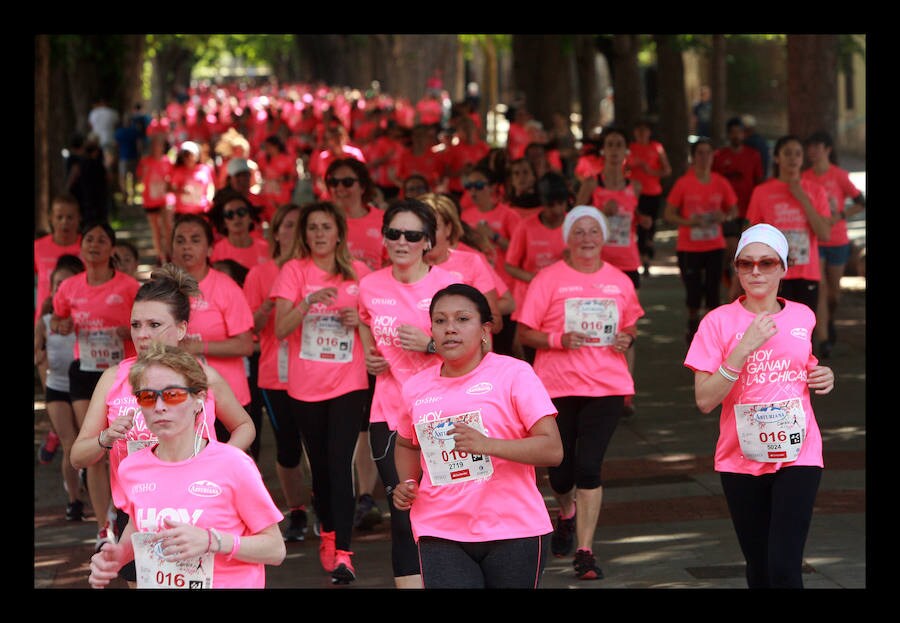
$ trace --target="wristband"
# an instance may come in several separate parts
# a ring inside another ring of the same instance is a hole
[[[721,364],[718,369],[718,373],[730,382],[736,382],[739,376],[733,375],[726,371]]]
[[[727,361],[722,363],[722,367],[733,375],[739,375],[741,371],[733,368],[728,365]]]
[[[233,543],[231,551],[225,556],[225,561],[231,561],[238,552],[240,547],[240,536],[234,533],[233,538]]]
[[[631,340],[629,344],[626,348],[626,350],[632,348],[636,340],[636,336],[629,333],[625,333],[631,338]]]
[[[307,306],[308,308],[311,307],[311,302],[310,298],[311,294],[312,293],[308,294],[304,297],[303,301]]]
[[[209,529],[207,529],[208,539],[208,543],[206,553],[209,553],[211,548],[212,535]]]
[[[563,349],[562,340],[562,333],[556,332],[548,333],[548,340],[549,348],[554,349]]]
[[[210,528],[209,531],[215,538],[217,542],[217,549],[214,553],[220,553],[222,549],[222,539],[220,533],[214,528]]]
[[[98,435],[97,439],[99,446],[105,450],[111,450],[113,446],[105,446],[102,442],[102,435],[104,431],[101,431]]]

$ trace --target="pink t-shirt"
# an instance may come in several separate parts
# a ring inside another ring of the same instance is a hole
[[[820,281],[818,239],[809,223],[802,205],[792,194],[787,183],[776,179],[771,179],[755,187],[748,207],[747,218],[750,224],[767,223],[779,229],[785,236],[789,242],[788,269],[783,279],[804,279],[814,281]],[[800,183],[816,211],[826,218],[830,218],[831,212],[826,191],[821,185],[802,178]]]
[[[288,348],[286,340],[278,340],[274,332],[275,312],[273,308],[264,326],[258,335],[260,354],[258,366],[257,387],[264,389],[287,390],[287,377],[279,378],[279,348]],[[267,263],[255,265],[249,270],[244,282],[243,291],[251,310],[255,312],[269,297],[270,290],[279,274],[280,269],[275,261],[270,259]]]
[[[326,327],[338,325],[337,316],[341,308],[357,307],[360,291],[359,280],[370,272],[365,264],[356,260],[352,263],[357,276],[357,280],[349,280],[325,272],[309,258],[286,261],[272,286],[269,296],[274,299],[283,298],[296,305],[308,295],[326,287],[337,287],[338,295],[333,305],[314,304],[309,310],[302,323],[288,338],[288,393],[292,398],[308,402],[325,401],[369,386],[363,349],[356,329],[338,337]],[[318,343],[338,339],[339,346],[320,349]],[[309,335],[303,336],[308,329]]]
[[[266,213],[263,220],[270,220],[279,205],[289,203],[295,186],[298,175],[296,167],[296,158],[287,153],[279,153],[270,158],[261,158],[258,163],[262,180],[261,198],[266,207]]]
[[[401,156],[398,166],[398,178],[404,180],[413,174],[419,174],[424,176],[429,184],[430,188],[434,189],[439,183],[443,174],[443,165],[436,153],[429,149],[420,155],[413,154],[412,150],[406,150]]]
[[[113,383],[110,387],[106,397],[107,413],[107,425],[111,425],[121,415],[132,415],[133,424],[125,439],[115,441],[109,453],[109,468],[111,489],[113,501],[117,508],[122,508],[125,503],[125,495],[119,483],[118,474],[118,466],[128,454],[127,441],[144,441],[156,439],[147,426],[141,408],[137,405],[128,376],[137,357],[131,357],[119,363]],[[207,396],[204,405],[208,433],[205,437],[215,439],[215,401],[211,387],[207,392]]]
[[[166,155],[155,157],[147,155],[141,158],[138,164],[136,174],[143,184],[142,199],[144,208],[158,208],[166,206],[169,179],[173,165]]]
[[[514,231],[505,255],[505,261],[511,265],[533,273],[561,259],[566,246],[563,240],[561,226],[554,229],[548,228],[540,219],[540,212],[524,218]],[[517,306],[512,315],[512,319],[517,321],[529,283],[513,278],[513,297]]]
[[[725,248],[726,244],[723,234],[721,223],[712,220],[717,212],[725,213],[737,203],[737,197],[729,182],[722,175],[712,172],[708,183],[701,182],[693,169],[689,169],[685,174],[676,181],[666,200],[670,204],[678,208],[678,213],[682,218],[689,219],[696,215],[700,216],[704,224],[697,227],[679,225],[676,246],[676,251],[701,252]]]
[[[448,259],[438,266],[451,273],[460,282],[474,287],[484,294],[496,289],[495,280],[493,275],[494,271],[487,262],[483,255],[476,252],[457,249],[450,249]]]
[[[120,481],[126,496],[125,509],[138,532],[157,532],[166,528],[164,518],[189,523],[202,529],[215,528],[222,533],[236,534],[242,537],[251,536],[283,520],[284,516],[274,502],[253,459],[237,447],[212,441],[196,456],[180,462],[166,462],[158,459],[150,447],[126,457],[119,466]],[[212,588],[265,588],[265,564],[226,560],[227,552],[215,556]]]
[[[53,299],[54,314],[62,318],[73,317],[76,336],[74,355],[75,359],[81,359],[80,342],[89,331],[105,330],[130,326],[132,305],[140,284],[134,277],[115,270],[114,278],[100,285],[94,286],[88,285],[86,272],[80,273],[62,281]],[[87,358],[82,363],[82,370],[102,370],[117,363],[127,357],[136,356],[136,350],[129,333],[127,337],[121,339],[124,352],[114,348],[108,353],[103,341],[97,342],[98,349],[105,352],[97,356],[95,369],[87,365]]]
[[[604,207],[608,200],[613,200],[618,206],[618,212],[612,216],[606,216],[609,229],[609,238],[604,241],[601,253],[602,260],[609,262],[623,271],[636,271],[641,265],[640,255],[637,246],[637,216],[636,209],[638,202],[638,197],[635,193],[633,184],[629,181],[623,190],[609,190],[602,185],[602,176],[598,174],[598,185],[594,191],[592,197],[591,204],[605,213]]]
[[[387,255],[382,239],[382,228],[384,212],[373,205],[368,205],[368,214],[358,218],[347,217],[348,238],[347,242],[351,255],[357,260],[364,262],[371,271],[379,269],[384,265]]]
[[[189,336],[201,336],[204,341],[220,341],[253,330],[253,319],[251,309],[241,289],[234,280],[224,273],[210,268],[206,276],[199,283],[202,296],[191,298],[191,313],[187,331]],[[208,356],[205,361],[218,371],[232,389],[240,405],[248,405],[251,399],[244,357],[222,357]]]
[[[211,208],[211,201],[209,197],[209,190],[215,188],[215,176],[211,167],[202,163],[198,163],[190,170],[185,167],[173,166],[170,179],[175,191],[176,201],[174,209],[176,213],[205,213]]]
[[[660,142],[650,140],[647,144],[634,141],[629,144],[629,153],[626,164],[630,169],[630,177],[641,183],[642,193],[649,196],[657,196],[662,194],[662,187],[660,177],[646,173],[639,165],[642,161],[651,169],[657,171],[661,169],[661,162],[664,149]]]
[[[613,335],[624,328],[634,326],[644,314],[630,277],[606,261],[597,272],[589,274],[579,272],[569,266],[563,259],[540,271],[530,283],[518,322],[541,332],[561,334],[575,329],[566,329],[567,306],[571,319],[577,319],[579,328],[586,322],[592,323],[606,335]],[[634,395],[634,386],[625,355],[609,346],[584,346],[578,349],[537,349],[533,368],[553,398],[565,396],[587,396],[594,397],[628,395]],[[575,310],[576,304],[583,302],[599,303],[605,306],[605,319],[598,323],[598,316],[584,314],[583,321]]]
[[[370,422],[386,422],[391,430],[396,430],[397,406],[401,397],[401,387],[405,381],[434,361],[435,356],[424,352],[403,350],[399,337],[400,325],[407,324],[420,328],[429,336],[431,324],[429,310],[432,297],[438,290],[459,281],[453,274],[439,267],[431,267],[427,275],[415,283],[408,284],[397,281],[392,274],[392,267],[385,267],[362,278],[359,285],[359,308],[360,322],[369,326],[377,348],[390,365],[389,370],[377,376],[370,413]]]
[[[81,247],[81,235],[77,237],[76,241],[70,245],[62,246],[53,241],[53,236],[48,234],[39,238],[34,241],[34,271],[36,275],[37,283],[35,313],[35,323],[39,319],[41,305],[51,293],[51,280],[50,276],[53,271],[60,256],[68,254],[80,257]]]
[[[490,229],[509,240],[522,219],[520,215],[506,204],[498,203],[491,211],[483,212],[477,207],[464,208],[461,214],[461,219],[476,229],[480,221],[485,221]],[[514,288],[514,280],[505,270],[505,251],[496,244],[496,262],[494,269],[504,282],[509,290]]]
[[[524,439],[537,421],[546,416],[556,417],[556,409],[532,367],[520,359],[489,352],[475,369],[464,376],[451,378],[440,376],[441,364],[431,365],[403,385],[401,414],[398,421],[398,434],[418,444],[414,423],[480,410],[482,423],[489,437],[505,439]],[[493,473],[490,477],[438,486],[432,485],[424,459],[422,463],[423,475],[417,497],[409,511],[414,537],[429,536],[465,542],[478,542],[536,536],[550,533],[552,527],[546,505],[536,483],[534,466],[491,456]]]
[[[848,172],[832,164],[824,174],[818,176],[812,168],[805,170],[802,174],[803,179],[819,183],[824,187],[830,202],[829,206],[832,214],[844,212],[846,200],[858,197],[862,193],[850,180]],[[829,239],[825,241],[819,241],[819,246],[840,246],[850,243],[846,220],[840,219],[832,226]]]
[[[731,390],[722,402],[714,466],[716,471],[758,475],[772,473],[786,466],[797,465],[823,466],[822,439],[811,404],[806,372],[819,362],[812,352],[811,338],[815,324],[815,315],[808,307],[800,303],[778,298],[784,309],[772,316],[779,332],[749,356]],[[734,408],[735,404],[765,404],[792,399],[800,399],[806,418],[806,431],[800,453],[795,461],[769,463],[743,458],[737,434]],[[683,364],[693,370],[716,374],[720,365],[736,346],[756,314],[745,309],[741,303],[747,297],[741,296],[738,300],[711,310],[701,321]]]
[[[249,270],[255,266],[266,263],[271,260],[271,253],[268,241],[262,236],[257,237],[251,235],[252,244],[244,248],[237,247],[227,238],[222,238],[215,242],[210,259],[212,263],[227,259],[232,259],[245,267]]]

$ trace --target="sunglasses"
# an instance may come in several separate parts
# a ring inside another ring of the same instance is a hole
[[[147,389],[136,390],[134,394],[139,405],[145,407],[152,407],[156,405],[157,397],[161,396],[165,404],[170,406],[180,404],[186,401],[194,389],[185,387],[169,387],[161,390]]]
[[[225,219],[231,219],[236,216],[241,217],[247,216],[249,214],[249,210],[245,207],[241,207],[234,210],[228,210],[223,213]]]
[[[764,258],[757,261],[742,259],[735,260],[734,265],[739,273],[744,274],[749,274],[753,272],[754,268],[758,268],[760,273],[765,274],[770,274],[782,265],[780,259],[768,258]]]
[[[477,181],[475,182],[470,182],[463,185],[466,190],[482,190],[488,186],[488,183],[483,181]]]
[[[415,243],[420,241],[426,236],[425,232],[412,230],[401,230],[392,228],[388,228],[383,231],[383,235],[389,240],[396,241],[403,235],[407,241],[411,243]]]
[[[339,185],[343,185],[343,187],[348,188],[352,187],[357,181],[358,183],[358,178],[351,177],[341,178],[330,177],[326,179],[326,185],[333,188]]]

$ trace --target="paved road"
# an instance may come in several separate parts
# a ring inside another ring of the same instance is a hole
[[[745,587],[741,555],[733,533],[719,481],[711,466],[719,412],[703,416],[693,405],[692,374],[683,367],[685,315],[683,293],[674,258],[674,230],[664,229],[658,235],[660,254],[651,279],[644,282],[639,294],[646,313],[640,324],[636,371],[636,414],[622,422],[613,439],[604,468],[605,492],[594,548],[607,579],[587,583],[573,578],[570,559],[551,559],[545,574],[542,590],[639,588],[732,589]],[[867,588],[866,515],[866,299],[864,278],[846,279],[837,327],[839,339],[830,362],[838,379],[834,393],[812,399],[823,434],[826,464],[806,549],[804,581],[807,588]],[[34,465],[34,588],[87,588],[87,562],[93,550],[95,522],[67,523],[63,517],[65,498],[60,482],[58,456],[51,466]],[[347,587],[333,587],[317,561],[318,538],[310,533],[305,542],[289,544],[286,562],[267,571],[268,587],[334,590],[391,589],[389,516],[373,532],[354,534],[353,546],[358,581]],[[284,507],[274,472],[274,439],[268,423],[261,431],[263,441],[260,468],[278,503]],[[47,426],[46,414],[36,390],[34,443],[36,452]],[[553,517],[556,510],[543,472],[540,481]],[[850,225],[865,234],[865,222],[860,218]]]

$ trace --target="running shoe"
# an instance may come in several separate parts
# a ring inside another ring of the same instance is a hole
[[[288,526],[284,533],[284,540],[290,542],[298,542],[304,540],[308,525],[308,518],[305,508],[301,508],[290,511]]]
[[[604,575],[602,571],[596,564],[595,558],[591,550],[579,549],[576,552],[573,563],[577,577],[582,580],[588,580],[603,579]]]
[[[67,521],[82,521],[84,517],[83,504],[81,500],[76,500],[67,504],[66,508],[65,517]]]
[[[355,572],[351,559],[353,552],[342,550],[336,550],[334,560],[334,568],[332,572],[332,582],[335,584],[348,584],[356,579]]]
[[[50,430],[47,434],[44,441],[39,448],[39,461],[41,465],[46,465],[52,462],[59,447],[60,441],[59,437],[54,431]]]
[[[359,497],[354,517],[354,528],[361,530],[370,530],[383,521],[383,516],[373,497],[369,494],[364,494]]]
[[[320,537],[319,554],[320,558],[320,562],[323,568],[326,572],[331,573],[335,567],[335,556],[336,552],[335,539],[335,531],[327,532],[322,531]]]
[[[555,557],[564,557],[570,554],[574,545],[574,541],[576,521],[576,514],[573,514],[571,518],[564,520],[558,512],[556,527],[553,532],[551,538],[551,550]]]

